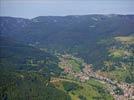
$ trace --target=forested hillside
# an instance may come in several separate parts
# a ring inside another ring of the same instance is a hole
[[[25,70],[30,71],[32,70],[37,71],[41,71],[45,70],[47,74],[47,72],[48,70],[48,73],[59,74],[61,70],[59,68],[57,64],[58,64],[58,58],[55,56],[47,52],[43,51],[40,50],[40,49],[26,45],[27,44],[23,44],[14,40],[10,38],[2,37],[0,37],[0,51],[1,49],[0,54],[1,52],[0,57],[1,63],[0,68],[3,69],[8,70],[6,69],[13,70]]]
[[[10,17],[0,17],[0,24],[1,30],[0,32],[2,36],[6,36],[15,38],[17,40],[37,47],[44,48],[50,52],[51,51],[56,51],[64,53],[66,52],[83,58],[87,63],[91,63],[95,65],[96,69],[97,68],[102,64],[101,62],[106,59],[105,56],[108,53],[105,45],[98,44],[97,42],[99,42],[101,38],[102,39],[109,39],[109,37],[117,36],[122,35],[130,35],[134,33],[134,16],[132,15],[84,15],[80,16],[42,16],[31,19],[14,18]]]
[[[134,91],[134,35],[134,15],[116,15],[87,15],[65,16],[40,16],[32,19],[28,19],[11,17],[0,17],[0,99],[5,100],[114,100],[125,100],[132,99]]]

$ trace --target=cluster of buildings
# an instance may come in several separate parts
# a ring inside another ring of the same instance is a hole
[[[86,82],[84,81],[89,80],[89,76],[85,75],[84,73],[80,72],[81,73],[76,73],[75,72],[74,77],[78,79],[82,82]]]
[[[114,100],[134,100],[134,85],[129,84],[125,83],[121,82],[123,83],[117,83],[119,82],[115,81],[103,76],[101,76],[95,73],[93,77],[97,79],[98,80],[105,82],[103,83],[109,84],[108,87],[108,89],[111,95],[114,95],[112,96],[116,99]],[[119,87],[121,90],[122,88],[123,94],[120,95],[115,93],[114,90]]]
[[[91,65],[88,65],[86,63],[82,71],[83,72],[74,72],[71,67],[65,67],[64,69],[64,73],[68,74],[72,74],[74,77],[74,78],[78,79],[82,82],[86,82],[84,81],[89,80],[89,77],[93,71],[92,70]]]
[[[98,74],[97,72],[93,71],[92,66],[91,64],[85,64],[84,62],[84,66],[81,72],[74,72],[72,68],[68,66],[64,67],[64,73],[67,74],[71,74],[74,78],[78,79],[82,82],[84,82],[90,79],[90,77],[94,78],[105,84],[107,84],[107,87],[109,88],[107,88],[111,95],[114,95],[112,96],[116,99],[114,100],[134,100],[134,85],[132,85],[125,83],[118,83],[117,81],[113,80],[110,79],[103,75]],[[123,94],[116,94],[114,90],[117,88],[118,88],[118,87],[122,89],[123,90]],[[65,58],[70,58],[70,55],[64,55]],[[64,64],[66,64],[66,62],[64,59]]]
[[[122,90],[123,89],[124,94],[116,98],[126,98],[125,100],[134,100],[134,85],[132,85],[125,83],[121,83],[119,84],[118,82],[117,86],[118,84],[118,88],[119,86]],[[120,99],[120,100],[121,100],[122,99]]]

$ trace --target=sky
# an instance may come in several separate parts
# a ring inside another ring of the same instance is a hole
[[[124,14],[122,15],[130,14],[134,14],[134,0],[0,0],[0,16],[7,16],[18,17],[29,18],[33,18],[39,16],[57,16],[74,15],[79,15],[96,14]]]

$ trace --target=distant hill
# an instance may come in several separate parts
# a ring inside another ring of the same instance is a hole
[[[82,57],[88,63],[93,63],[96,67],[100,66],[102,61],[106,59],[105,55],[107,54],[106,45],[101,45],[97,43],[102,39],[106,39],[114,36],[125,35],[132,35],[133,32],[134,34],[134,15],[116,15],[112,14],[114,15],[92,15],[72,16],[41,16],[31,19],[16,18],[10,17],[0,17],[0,29],[1,27],[0,34],[3,36],[15,38],[17,41],[21,41],[23,43],[32,44],[37,47],[46,48],[50,51],[56,51],[64,53],[66,52],[74,54],[74,55]]]

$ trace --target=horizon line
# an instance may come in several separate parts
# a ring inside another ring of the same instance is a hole
[[[8,16],[2,15],[0,15],[0,17],[7,17],[16,18],[29,19],[33,19],[39,17],[62,17],[75,16],[82,16],[95,15],[112,15],[110,16],[114,15],[112,16],[116,15],[120,15],[124,16],[131,15],[129,16],[133,15],[134,15],[134,14],[114,14],[110,13],[112,14],[72,14],[68,15],[70,14],[66,15],[41,15],[30,18],[26,17],[17,16],[13,16],[7,15]]]

